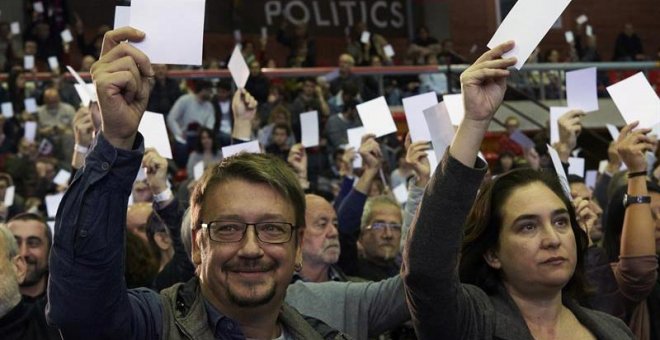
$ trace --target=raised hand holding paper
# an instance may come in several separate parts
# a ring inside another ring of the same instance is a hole
[[[564,107],[550,107],[550,132],[551,136],[550,140],[551,144],[557,143],[560,140],[559,135],[559,126],[558,121],[560,117],[571,109]]]
[[[533,51],[559,17],[571,0],[518,0],[507,16],[503,21],[487,46],[492,49],[501,44],[511,40],[515,41],[515,46],[511,51],[504,54],[502,58],[517,57],[516,69],[521,69]]]
[[[361,120],[367,132],[368,133],[372,133],[379,137],[387,135],[396,132],[397,129],[390,110],[383,96],[382,96],[370,101],[357,105],[357,110]]]
[[[356,151],[358,151],[361,145],[361,140],[364,135],[367,134],[365,127],[357,127],[353,128],[347,130],[347,135],[348,143],[349,147],[353,147],[356,152],[355,154],[355,158],[353,161],[353,168],[360,168],[362,165],[362,160],[360,154]]]
[[[607,90],[621,114],[626,123],[629,124],[635,121],[639,121],[638,128],[653,128],[656,124],[660,123],[660,100],[643,73],[639,73],[608,87]]]
[[[162,114],[146,111],[145,112],[139,124],[138,131],[143,135],[144,139],[145,148],[153,147],[163,157],[170,159],[172,159],[172,153],[169,141],[166,127],[164,117]]]
[[[11,102],[5,102],[0,105],[2,112],[3,116],[7,118],[10,118],[14,116],[13,105]]]
[[[412,142],[425,141],[430,141],[432,140],[423,111],[438,104],[437,95],[433,92],[429,92],[427,93],[405,98],[402,100],[406,118]]]
[[[315,147],[319,145],[319,128],[318,111],[312,111],[310,112],[302,113],[300,116],[301,131],[302,133],[301,140],[301,144],[306,148],[311,147]]]
[[[240,89],[244,88],[247,82],[250,74],[249,68],[241,52],[240,46],[236,45],[234,49],[231,57],[228,64],[228,68],[236,85]]]
[[[205,0],[132,0],[130,8],[130,25],[146,33],[143,41],[132,44],[148,56],[152,64],[202,65],[203,40],[205,11]]]
[[[27,121],[26,123],[25,121],[24,132],[24,137],[27,141],[32,142],[34,142],[36,137],[37,131],[37,126],[38,128],[37,122],[33,121]]]
[[[594,67],[580,70],[572,71],[566,73],[567,106],[574,109],[579,109],[585,112],[597,111],[599,108],[597,86],[597,69]]]
[[[222,148],[222,152],[223,158],[231,157],[232,156],[238,154],[242,152],[253,153],[261,153],[261,149],[260,149],[258,141],[253,141],[227,146]]]

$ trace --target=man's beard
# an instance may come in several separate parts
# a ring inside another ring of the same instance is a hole
[[[245,307],[249,308],[252,307],[256,307],[264,305],[270,302],[274,297],[276,293],[275,285],[272,285],[269,290],[265,294],[261,296],[257,296],[254,291],[247,297],[240,296],[232,291],[231,287],[227,287],[227,295],[232,303],[240,307]],[[251,288],[254,289],[254,287]]]
[[[227,284],[226,292],[231,302],[240,307],[256,307],[264,305],[270,302],[274,297],[276,293],[276,284],[274,283],[269,287],[266,293],[262,295],[258,295],[257,290],[262,283],[261,282],[253,284],[242,283],[243,286],[248,288],[249,294],[244,295],[234,291],[231,284]],[[243,262],[226,264],[223,269],[226,271],[238,271],[242,269],[249,270],[258,268],[264,271],[274,271],[278,266],[274,263],[259,263],[259,261],[245,261]]]
[[[16,279],[15,275],[11,274],[9,275],[3,275],[3,277],[0,277],[0,319],[16,306],[16,304],[20,302],[21,296],[18,286],[16,283]]]
[[[28,265],[28,269],[26,273],[26,276],[24,280],[20,285],[22,287],[28,287],[32,286],[36,284],[48,273],[48,267],[40,268],[36,267],[36,264],[30,262],[26,259]],[[31,269],[32,266],[35,269]]]

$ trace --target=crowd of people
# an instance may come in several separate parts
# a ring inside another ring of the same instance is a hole
[[[236,89],[225,79],[180,81],[169,77],[167,65],[152,65],[146,55],[125,41],[141,41],[145,36],[134,28],[101,29],[91,42],[84,39],[81,20],[56,7],[52,16],[33,14],[23,37],[3,33],[8,88],[0,88],[0,103],[11,103],[12,113],[0,115],[0,270],[0,337],[4,339],[472,339],[660,339],[660,150],[650,131],[629,123],[609,146],[607,165],[591,188],[581,176],[571,175],[564,187],[552,163],[546,130],[534,135],[532,145],[521,145],[509,136],[520,132],[518,117],[506,118],[497,163],[489,165],[477,156],[487,129],[504,97],[515,59],[501,57],[514,43],[503,44],[478,57],[453,86],[441,74],[389,78],[382,94],[376,79],[352,73],[354,65],[392,65],[392,58],[385,53],[386,38],[373,33],[368,44],[359,40],[365,24],[357,24],[347,35],[347,50],[338,57],[338,72],[318,78],[272,79],[261,73],[261,65],[270,65],[264,39],[257,46],[243,41],[243,54],[251,70],[246,89]],[[437,168],[429,162],[430,141],[365,134],[358,148],[348,146],[348,130],[362,125],[355,106],[383,94],[391,105],[420,92],[448,93],[450,85],[462,90],[466,114]],[[48,57],[56,55],[65,66],[70,47],[57,40],[68,22],[76,22],[77,48],[86,54],[81,70],[92,74],[99,98],[83,106],[73,85],[54,69],[51,81],[34,82],[33,71],[49,70]],[[405,56],[410,64],[466,63],[449,41],[439,42],[422,26]],[[316,66],[316,46],[305,25],[285,24],[277,34],[277,42],[290,50],[286,66]],[[172,160],[145,146],[137,127],[145,110],[163,114],[173,154]],[[569,111],[559,119],[559,141],[553,145],[566,173],[572,153],[578,148],[583,111]],[[320,146],[303,148],[300,114],[310,110],[319,112]],[[644,54],[631,26],[618,38],[616,60],[642,60]],[[569,60],[595,59],[595,37],[577,34]],[[257,140],[263,153],[223,157],[221,147]],[[21,51],[35,55],[35,69],[22,69]],[[55,181],[62,169],[70,173],[69,181]],[[563,60],[555,53],[548,53],[548,62]],[[402,186],[407,194],[402,198],[393,192]],[[216,59],[205,67],[222,67]]]

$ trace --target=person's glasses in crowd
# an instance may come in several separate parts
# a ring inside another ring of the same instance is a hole
[[[211,240],[224,243],[232,243],[242,241],[249,226],[253,226],[257,237],[262,242],[272,244],[280,244],[290,241],[293,231],[297,227],[292,224],[285,222],[271,222],[247,223],[232,221],[213,221],[201,224],[202,228],[207,230]]]
[[[394,232],[401,232],[402,227],[401,224],[395,223],[378,222],[374,222],[366,227],[365,230],[383,231],[387,228]]]

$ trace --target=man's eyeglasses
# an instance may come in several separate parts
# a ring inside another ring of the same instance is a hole
[[[366,230],[382,231],[386,229],[386,228],[390,228],[393,232],[401,232],[402,227],[401,224],[395,223],[375,222],[365,227]]]
[[[292,224],[285,222],[271,222],[247,223],[232,221],[212,221],[210,222],[201,224],[202,228],[207,230],[210,239],[217,242],[228,243],[241,242],[245,236],[248,226],[253,226],[257,237],[262,242],[272,244],[280,244],[290,241],[293,231],[297,227]]]

